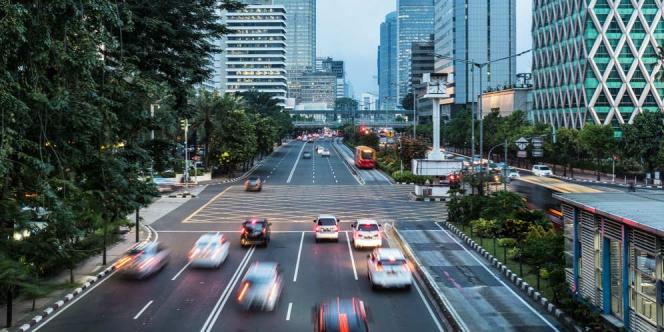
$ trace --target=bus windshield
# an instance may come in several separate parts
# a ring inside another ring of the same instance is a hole
[[[369,160],[373,159],[373,152],[370,150],[363,150],[361,155],[362,157],[362,159],[366,159]]]

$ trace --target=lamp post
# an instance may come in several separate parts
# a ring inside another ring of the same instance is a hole
[[[479,90],[480,88],[478,99],[478,115],[480,124],[479,133],[480,174],[480,195],[483,195],[483,174],[484,168],[481,164],[481,160],[483,157],[483,123],[482,104],[483,82],[483,69],[490,64],[500,61],[514,58],[523,55],[532,51],[532,48],[524,51],[505,57],[495,59],[480,63],[469,60],[451,57],[438,54],[434,54],[435,57],[445,59],[451,60],[455,62],[461,62],[474,67],[472,68],[478,68],[479,72]],[[472,75],[472,79],[474,80],[474,69],[471,69]],[[473,99],[475,98],[474,91],[472,91]],[[472,84],[474,90],[474,81]],[[474,120],[472,128],[474,129]],[[473,149],[474,147],[474,138],[473,140]],[[474,160],[474,152],[472,157]]]

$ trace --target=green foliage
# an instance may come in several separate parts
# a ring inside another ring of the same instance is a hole
[[[403,172],[399,171],[392,173],[392,178],[397,182],[423,184],[427,181],[431,181],[431,177],[414,175],[411,171],[408,171],[404,170]]]
[[[516,243],[516,239],[510,238],[499,238],[497,242],[500,247],[512,248],[516,246],[517,242]]]
[[[420,140],[405,136],[400,137],[400,154],[405,166],[406,165],[410,165],[413,159],[420,159],[424,158],[428,149],[428,144],[426,144]]]
[[[357,101],[357,100],[351,98],[345,97],[343,98],[339,98],[335,100],[335,104],[334,109],[338,111],[347,111],[358,110],[359,105]]]
[[[401,101],[401,106],[406,110],[413,110],[414,108],[414,96],[412,92],[410,92],[404,96]]]
[[[632,125],[625,125],[622,127],[623,133],[621,144],[623,150],[627,155],[634,156],[643,162],[646,170],[651,171],[659,164],[658,159],[661,152],[660,147],[664,141],[661,137],[664,137],[664,115],[660,112],[645,112],[636,116]]]
[[[580,134],[580,140],[583,147],[595,158],[597,175],[599,181],[599,173],[600,163],[602,159],[605,159],[611,156],[615,150],[616,142],[614,136],[613,128],[609,126],[603,126],[588,124],[582,130]]]
[[[498,233],[500,229],[500,225],[496,220],[492,220],[481,218],[476,220],[471,221],[471,225],[475,233],[482,237],[487,238],[491,238],[495,237]]]

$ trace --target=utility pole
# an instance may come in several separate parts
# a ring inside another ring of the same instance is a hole
[[[504,191],[507,191],[507,187],[508,169],[508,140],[506,139],[504,143],[504,176],[503,180],[504,186]]]
[[[185,195],[188,194],[189,169],[188,146],[188,119],[185,118],[182,122],[183,127],[184,131],[184,162],[185,160],[184,169],[184,173],[183,175],[185,191]]]
[[[413,138],[416,138],[417,119],[417,99],[414,87],[413,88]]]
[[[475,65],[471,64],[471,166],[474,170],[475,152],[475,116],[476,112],[475,108],[476,106],[474,98],[475,98],[474,81],[475,76],[474,75],[474,66]]]

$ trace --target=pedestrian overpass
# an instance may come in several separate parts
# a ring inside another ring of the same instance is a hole
[[[377,128],[387,127],[392,128],[405,128],[412,125],[412,111],[396,110],[290,110],[289,112],[293,121],[293,125],[297,128],[302,128],[311,129],[327,127],[332,128],[338,128],[348,124],[363,125],[368,127]]]

